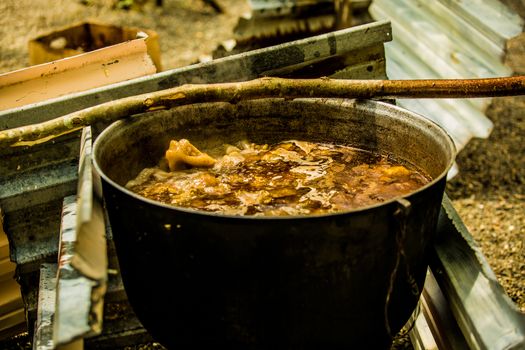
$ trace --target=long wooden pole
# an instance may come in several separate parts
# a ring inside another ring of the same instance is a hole
[[[525,75],[515,77],[474,79],[407,80],[344,80],[324,78],[312,79],[261,78],[244,82],[209,84],[189,84],[170,89],[125,98],[98,105],[75,112],[41,123],[0,131],[0,147],[33,145],[79,129],[97,122],[111,122],[135,114],[203,102],[225,102],[236,103],[243,100],[278,97],[290,99],[314,97],[321,98],[357,98],[361,99],[382,98],[462,98],[525,95]]]

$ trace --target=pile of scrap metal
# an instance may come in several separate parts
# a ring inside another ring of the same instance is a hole
[[[372,1],[368,0],[248,0],[251,12],[240,18],[234,32],[234,37],[221,43],[208,59],[216,59],[299,40],[305,40],[319,35],[333,33],[338,30],[356,27],[373,22],[368,12],[368,8]],[[280,70],[265,71],[263,75],[300,78],[313,78],[321,76],[330,76],[334,78],[375,79],[386,79],[383,45],[364,46],[360,50],[345,54],[310,60],[293,67],[293,74],[289,74],[290,66]],[[328,38],[330,52],[335,53],[334,43]],[[286,53],[291,56],[296,54],[292,50]]]
[[[371,22],[372,20],[367,11],[372,0],[248,0],[250,12],[240,18],[234,32],[234,37],[220,44],[213,54],[213,58],[217,58],[246,51],[321,34],[336,30]]]

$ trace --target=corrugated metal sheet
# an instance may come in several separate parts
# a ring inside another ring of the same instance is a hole
[[[387,74],[390,79],[459,78],[494,77],[512,75],[512,71],[502,63],[506,41],[522,32],[524,21],[498,0],[374,0],[370,7],[370,13],[376,19],[386,19],[392,21],[393,41],[385,45],[387,61]],[[494,124],[483,114],[491,99],[423,100],[398,100],[399,105],[428,117],[446,129],[454,140],[458,149],[462,149],[472,137],[487,138]]]

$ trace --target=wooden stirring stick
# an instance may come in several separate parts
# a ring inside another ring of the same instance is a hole
[[[236,103],[242,100],[269,98],[358,98],[362,99],[381,98],[465,98],[525,95],[525,76],[473,79],[385,80],[345,80],[324,78],[310,79],[261,78],[243,82],[208,84],[189,84],[170,89],[128,97],[94,106],[41,123],[0,131],[0,147],[17,146],[28,146],[44,142],[64,134],[69,133],[97,122],[111,122],[135,114],[203,102],[225,102]]]

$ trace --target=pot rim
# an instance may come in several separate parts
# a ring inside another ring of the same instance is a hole
[[[404,195],[395,197],[385,201],[370,205],[364,206],[349,210],[330,213],[303,215],[277,216],[248,216],[225,214],[217,212],[210,212],[184,207],[167,204],[144,197],[137,194],[118,184],[103,172],[98,163],[96,155],[99,144],[101,139],[125,122],[125,120],[119,120],[111,124],[107,127],[97,136],[93,145],[93,163],[97,174],[113,187],[134,198],[152,205],[157,206],[190,214],[201,215],[205,217],[223,218],[241,220],[301,220],[305,219],[330,217],[368,211],[382,206],[386,206],[399,201],[401,199],[405,199],[424,191],[428,188],[433,186],[447,176],[448,173],[454,163],[457,149],[453,140],[446,130],[435,122],[417,113],[395,105],[381,101],[366,99],[351,99],[300,98],[292,100],[313,103],[323,100],[323,103],[364,108],[372,106],[376,109],[382,111],[395,111],[416,119],[423,124],[427,123],[429,128],[436,128],[442,132],[450,150],[453,155],[444,170],[437,176],[429,182],[416,190]],[[204,102],[199,104],[220,104],[225,102]],[[279,100],[275,98],[257,99],[260,100]],[[254,100],[244,101],[248,103]]]

